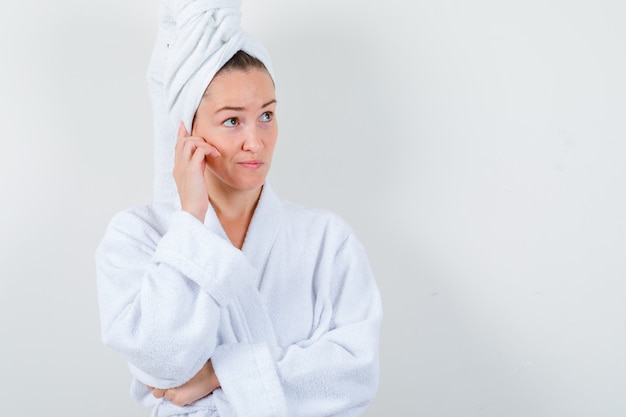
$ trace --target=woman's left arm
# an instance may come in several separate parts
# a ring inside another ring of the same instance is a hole
[[[380,296],[364,250],[352,233],[348,233],[329,258],[324,257],[316,271],[317,281],[324,283],[312,291],[320,310],[314,327],[306,339],[285,347],[278,346],[274,328],[263,297],[259,292],[252,288],[240,293],[235,301],[242,314],[236,321],[242,334],[248,334],[241,343],[230,343],[217,346],[208,364],[215,379],[201,377],[207,374],[204,369],[188,383],[173,389],[152,391],[158,397],[162,396],[180,405],[188,404],[212,391],[220,415],[249,415],[273,417],[298,415],[304,417],[337,415],[344,416],[360,415],[373,398],[378,388],[379,368],[378,361],[379,335],[382,313]],[[296,327],[300,311],[293,311],[292,321]],[[222,389],[213,391],[218,384]]]
[[[221,345],[217,347],[211,359],[222,388],[215,392],[218,407],[231,407],[234,415],[256,415],[261,416],[296,415],[303,417],[338,415],[349,416],[361,414],[374,397],[378,388],[379,370],[379,334],[382,315],[382,306],[380,296],[364,250],[353,234],[349,235],[335,251],[334,259],[325,260],[326,268],[320,268],[320,273],[333,274],[323,279],[330,284],[327,289],[314,294],[324,306],[317,325],[307,339],[283,348],[278,347],[270,329],[265,342],[248,344],[242,343]],[[255,314],[268,323],[267,310],[254,307],[249,314]],[[298,312],[294,311],[294,321]]]

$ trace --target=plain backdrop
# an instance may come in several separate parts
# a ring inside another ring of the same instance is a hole
[[[273,58],[277,76],[279,142],[270,179],[278,194],[287,199],[336,211],[351,224],[367,250],[382,293],[384,305],[380,390],[366,416],[552,417],[626,416],[626,5],[622,0],[430,1],[286,0],[243,0],[244,26],[263,41]],[[93,253],[110,219],[117,211],[152,199],[152,123],[145,76],[157,22],[157,1],[34,1],[5,3],[0,14],[0,123],[3,138],[0,154],[0,263],[0,394],[3,416],[148,416],[150,412],[133,404],[128,395],[129,373],[121,357],[100,343]]]

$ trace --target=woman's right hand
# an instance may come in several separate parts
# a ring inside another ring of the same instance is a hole
[[[200,137],[189,136],[184,124],[181,122],[179,126],[175,152],[174,168],[173,173],[180,199],[182,209],[190,213],[200,221],[204,222],[206,213],[208,209],[209,199],[204,177],[204,172],[206,168],[206,156],[215,157],[221,156],[219,151]]]

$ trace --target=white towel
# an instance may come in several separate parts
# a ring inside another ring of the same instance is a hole
[[[193,118],[205,90],[217,72],[237,51],[242,50],[262,61],[273,79],[275,79],[268,53],[258,40],[241,28],[240,0],[163,0],[160,7],[158,33],[147,75],[154,114],[155,154],[155,167],[154,200],[158,202],[168,202],[178,204],[178,195],[172,174],[174,159],[174,149],[178,125],[182,121],[190,133]]]

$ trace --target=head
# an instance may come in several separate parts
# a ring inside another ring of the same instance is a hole
[[[205,175],[207,185],[224,187],[236,190],[249,190],[258,189],[264,183],[270,167],[278,130],[276,118],[276,101],[273,81],[264,64],[259,60],[240,50],[218,71],[206,89],[195,114],[192,126],[192,135],[201,137],[219,150],[221,157],[208,157]]]

